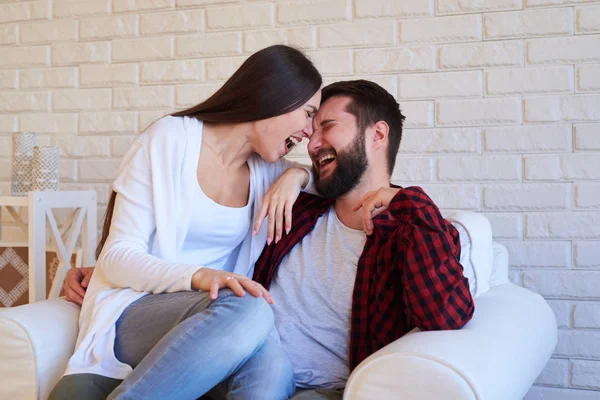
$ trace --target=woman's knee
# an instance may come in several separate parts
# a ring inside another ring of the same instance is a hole
[[[206,307],[199,304],[192,308],[184,322],[193,329],[209,329],[219,333],[214,342],[215,348],[226,347],[231,357],[243,359],[253,354],[263,343],[274,326],[274,316],[270,306],[263,297],[257,298],[248,293],[244,296],[238,296],[229,289],[219,290],[219,296]]]
[[[228,343],[237,343],[231,351],[238,351],[249,355],[255,352],[263,343],[274,327],[274,317],[272,309],[265,299],[261,297],[257,298],[247,293],[245,296],[239,297],[232,292],[223,296],[220,295],[213,306],[216,313],[222,313],[226,321],[223,327],[228,339]]]
[[[274,313],[269,303],[262,297],[257,298],[247,293],[246,296],[240,298],[242,305],[240,313],[244,315],[239,317],[244,321],[240,327],[246,335],[248,327],[251,325],[257,340],[257,345],[261,345],[268,336],[270,332],[274,329]]]
[[[244,296],[238,296],[229,289],[221,290],[221,292],[218,299],[214,302],[226,305],[229,309],[230,307],[233,317],[240,321],[250,322],[263,325],[269,328],[266,332],[269,333],[274,323],[274,315],[271,307],[263,297],[255,297],[247,292]]]

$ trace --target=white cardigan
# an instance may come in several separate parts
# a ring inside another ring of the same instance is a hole
[[[80,330],[74,353],[69,362],[65,374],[92,373],[122,380],[132,371],[131,367],[117,360],[114,353],[116,322],[127,306],[148,293],[191,291],[191,275],[203,266],[177,263],[189,226],[194,197],[191,192],[196,184],[203,123],[194,118],[168,116],[156,122],[137,138],[123,160],[113,187],[118,194],[109,235],[97,262],[95,271],[87,291],[80,315]],[[265,193],[278,176],[293,164],[283,159],[271,165],[257,155],[253,155],[248,161],[253,192],[253,221],[257,214]],[[267,228],[265,223],[256,237],[252,235],[252,223],[246,237],[242,242],[233,273],[252,276],[255,262],[261,253],[266,242]]]

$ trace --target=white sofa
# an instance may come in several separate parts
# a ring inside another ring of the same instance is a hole
[[[461,400],[501,400],[522,399],[551,356],[557,341],[557,328],[554,314],[541,296],[508,282],[508,254],[504,247],[493,242],[489,222],[482,216],[472,212],[460,212],[448,217],[460,231],[462,250],[461,260],[475,298],[475,311],[473,319],[462,330],[426,332],[413,331],[369,357],[354,370],[348,381],[344,400],[374,399]],[[0,311],[0,399],[45,399],[60,377],[73,350],[77,332],[79,307],[62,299],[45,301]]]

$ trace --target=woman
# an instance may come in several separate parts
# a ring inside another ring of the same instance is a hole
[[[320,102],[321,75],[300,51],[278,44],[253,54],[212,97],[194,107],[161,119],[140,135],[124,158],[112,194],[98,251],[97,268],[89,285],[81,312],[79,337],[65,374],[51,395],[51,399],[78,398],[128,398],[198,398],[222,381],[230,387],[220,389],[240,398],[283,398],[294,392],[290,367],[280,368],[281,380],[267,375],[260,367],[274,352],[262,344],[273,328],[273,316],[267,301],[272,301],[267,291],[248,277],[266,242],[281,238],[286,213],[285,227],[289,231],[291,207],[300,190],[311,178],[305,169],[292,167],[280,158],[312,131],[312,118]],[[237,382],[223,381],[231,374],[240,370],[250,358],[258,359],[240,379],[252,380],[270,378],[266,385],[247,385],[248,392]],[[268,212],[269,223],[261,227],[260,222]]]

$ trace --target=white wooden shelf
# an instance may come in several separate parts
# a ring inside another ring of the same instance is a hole
[[[0,196],[0,209],[5,208],[28,238],[29,294],[29,303],[44,300],[46,296],[46,251],[48,247],[46,241],[46,230],[48,226],[52,243],[51,247],[56,248],[59,265],[50,292],[50,298],[58,297],[66,273],[70,266],[70,261],[79,237],[81,237],[81,245],[83,252],[83,265],[90,266],[96,262],[94,253],[97,237],[97,206],[96,193],[92,191],[32,191],[26,196]],[[58,226],[53,212],[55,208],[72,209],[72,213],[65,224]],[[27,220],[23,221],[18,211],[18,207],[27,207]],[[0,236],[0,245],[7,246],[10,242],[3,242]]]

